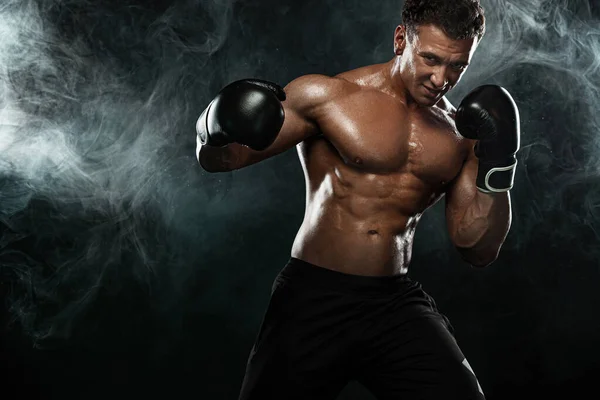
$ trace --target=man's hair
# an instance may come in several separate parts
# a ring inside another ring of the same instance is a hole
[[[407,36],[411,36],[416,33],[416,29],[419,25],[432,24],[442,29],[448,37],[454,40],[458,40],[474,38],[481,39],[485,32],[485,22],[484,11],[480,4],[479,0],[405,0],[402,15],[403,24],[406,26]]]

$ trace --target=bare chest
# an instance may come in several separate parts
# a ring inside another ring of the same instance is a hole
[[[443,184],[453,179],[459,172],[466,154],[465,140],[456,131],[452,118],[445,112],[437,108],[432,108],[408,111],[402,104],[390,100],[383,95],[364,95],[347,98],[330,106],[320,125],[325,136],[333,145],[345,163],[349,166],[368,173],[381,174],[410,173],[426,183],[434,185]]]

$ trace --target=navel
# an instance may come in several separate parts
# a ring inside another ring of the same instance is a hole
[[[361,158],[359,157],[357,157],[354,159],[354,163],[358,165],[361,165],[363,162]]]
[[[378,235],[378,231],[376,230],[370,230],[369,229],[368,234],[373,235]]]

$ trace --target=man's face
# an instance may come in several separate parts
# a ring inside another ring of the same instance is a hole
[[[399,55],[400,76],[406,89],[416,103],[425,106],[433,106],[451,89],[458,83],[466,69],[478,44],[476,39],[454,40],[445,35],[442,29],[432,25],[421,25],[417,27],[417,32],[408,39],[404,25],[396,28],[394,46],[396,54]]]

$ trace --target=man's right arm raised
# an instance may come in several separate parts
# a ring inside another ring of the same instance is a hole
[[[307,138],[319,133],[318,121],[323,116],[325,105],[340,93],[345,80],[313,74],[299,77],[288,84],[284,89],[271,82],[256,80],[246,80],[234,82],[223,89],[204,111],[196,123],[197,139],[196,156],[201,167],[209,172],[222,172],[235,170],[258,162],[286,151]]]

